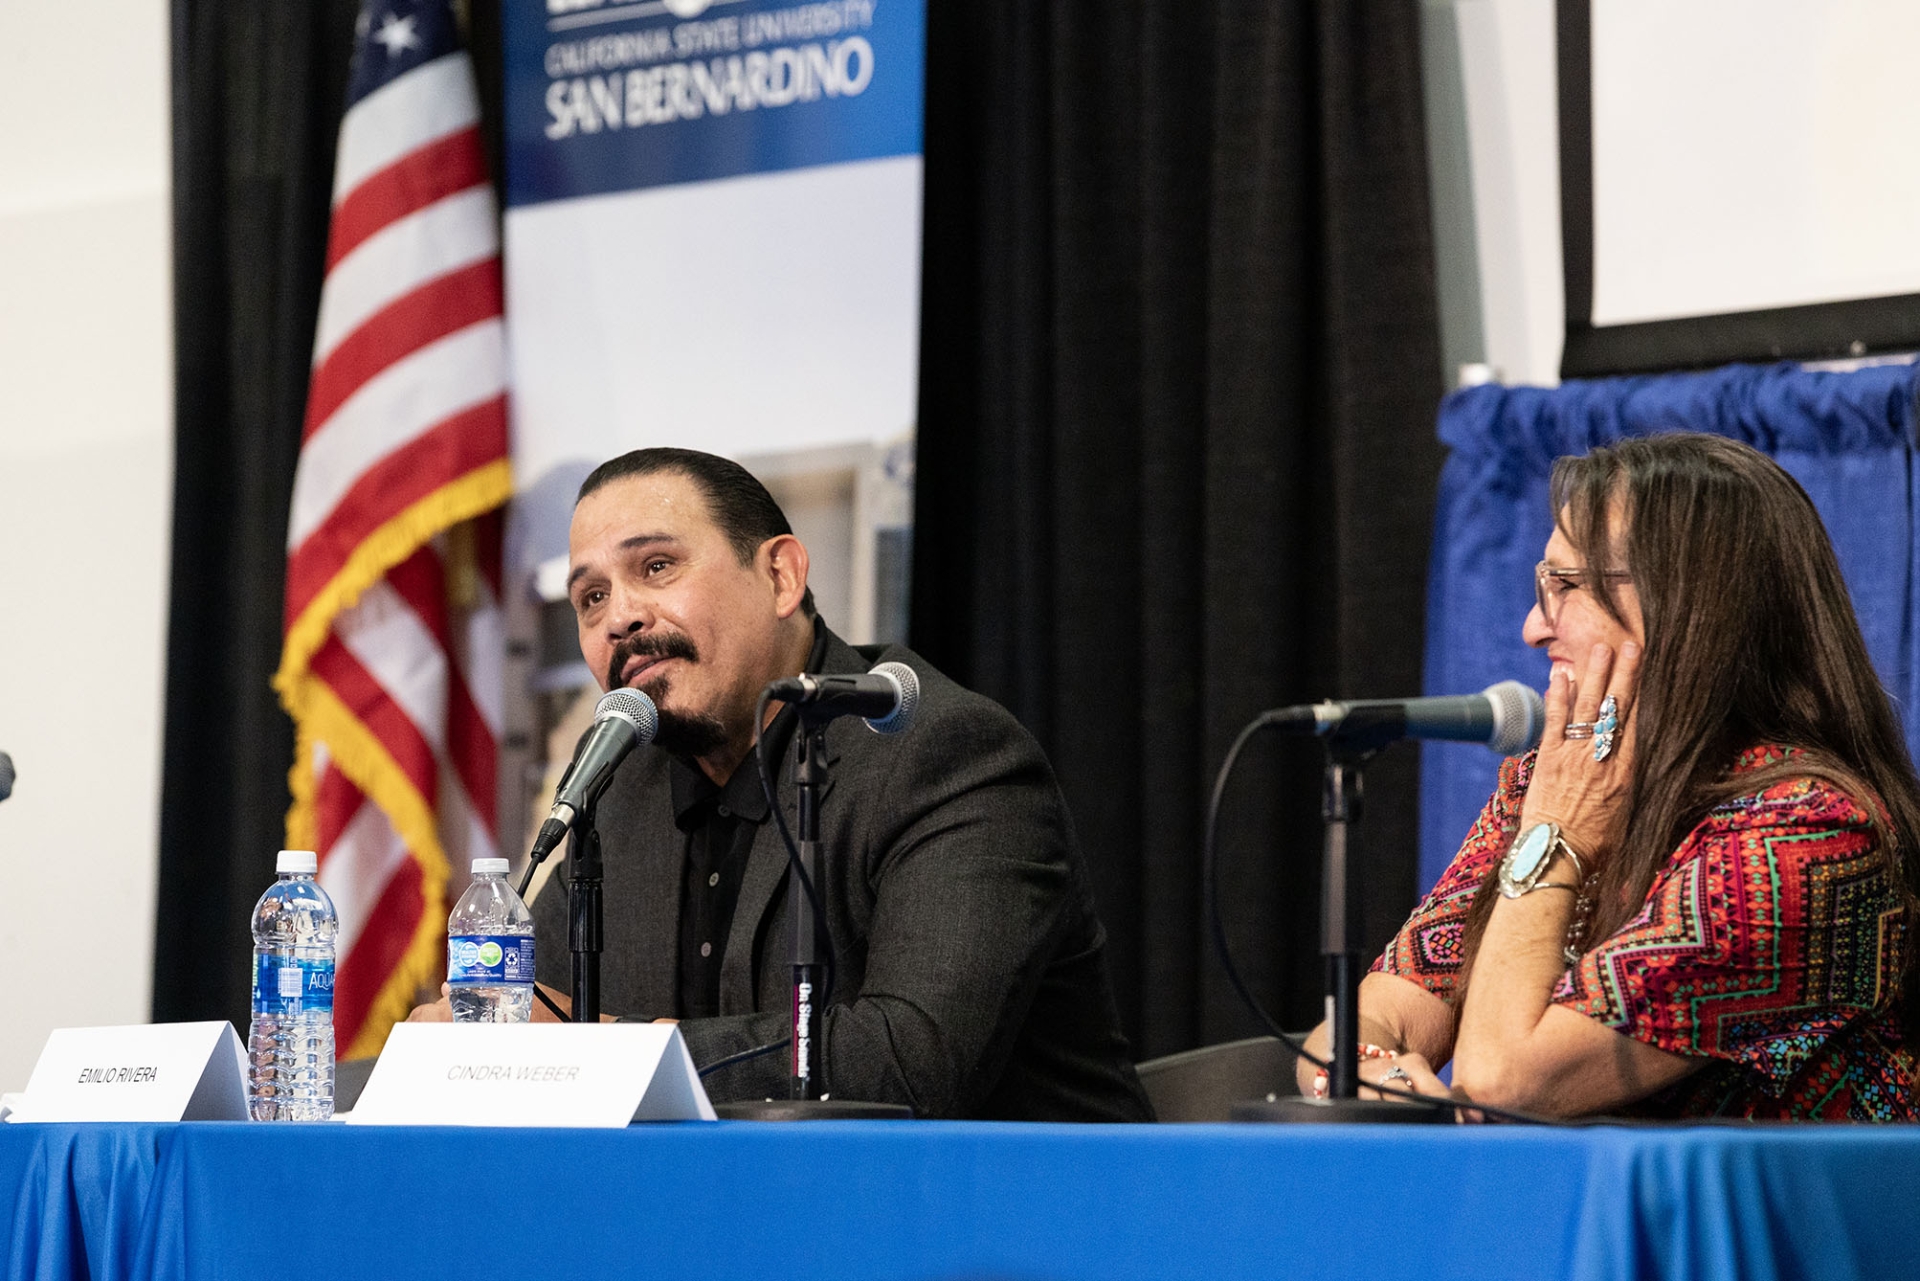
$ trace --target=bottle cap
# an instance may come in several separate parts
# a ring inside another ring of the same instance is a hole
[[[276,862],[276,874],[314,874],[317,870],[317,856],[313,851],[297,850],[280,850]]]
[[[474,875],[495,875],[504,876],[508,873],[510,864],[508,859],[500,857],[485,857],[472,859],[471,870]]]

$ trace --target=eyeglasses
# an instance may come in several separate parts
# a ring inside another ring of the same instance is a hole
[[[1537,601],[1543,617],[1549,626],[1556,626],[1560,603],[1567,591],[1584,586],[1595,577],[1610,579],[1629,579],[1631,574],[1623,570],[1597,570],[1586,568],[1555,567],[1542,560],[1536,567],[1536,589]]]

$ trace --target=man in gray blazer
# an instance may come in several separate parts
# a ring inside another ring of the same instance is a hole
[[[765,803],[753,754],[755,703],[768,682],[802,673],[862,673],[883,660],[909,664],[921,678],[921,700],[910,731],[886,738],[847,718],[826,730],[831,783],[820,804],[824,863],[816,877],[837,962],[837,987],[824,1019],[826,1082],[836,1098],[909,1104],[919,1116],[1046,1120],[1151,1120],[1118,1023],[1105,960],[1105,939],[1063,799],[1041,749],[1004,708],[953,683],[905,647],[849,647],[814,615],[806,551],[765,489],[737,463],[690,451],[652,448],[604,463],[583,484],[570,531],[570,589],[583,655],[604,686],[641,688],[661,712],[656,742],[625,760],[597,808],[605,862],[604,1008],[624,1018],[677,1018],[696,1063],[708,1065],[782,1042],[790,1031],[789,917],[787,853]],[[558,879],[534,902],[538,978],[564,1006],[569,969],[564,891]],[[786,1096],[789,1066],[785,1049],[742,1058],[705,1079],[716,1101]],[[795,793],[786,761],[795,715],[774,705],[764,729],[781,805],[791,816]]]

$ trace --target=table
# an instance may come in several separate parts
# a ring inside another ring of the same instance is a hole
[[[9,1277],[649,1276],[699,1278],[1209,1278],[1288,1276],[1339,1278],[1887,1277],[1920,1274],[1920,1127],[1588,1127],[1082,1126],[896,1122],[768,1125],[725,1123],[636,1126],[623,1131],[438,1129],[229,1123],[0,1126],[0,1201]],[[303,1263],[283,1263],[282,1246],[308,1230],[318,1243]]]

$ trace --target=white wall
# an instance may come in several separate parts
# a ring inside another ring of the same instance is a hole
[[[1556,384],[1564,338],[1565,310],[1560,221],[1555,6],[1548,0],[1458,0],[1456,6],[1466,103],[1486,358],[1511,383]]]
[[[0,1090],[22,1089],[47,1032],[55,1026],[144,1021],[149,1017],[172,474],[168,50],[167,0],[95,0],[89,4],[0,3],[0,750],[11,754],[20,776],[0,815]]]
[[[1448,362],[1480,361],[1493,366],[1506,383],[1556,384],[1566,324],[1560,230],[1555,7],[1551,0],[1425,0],[1424,40],[1430,143],[1435,172],[1436,240]],[[1464,190],[1465,209],[1452,191]]]

